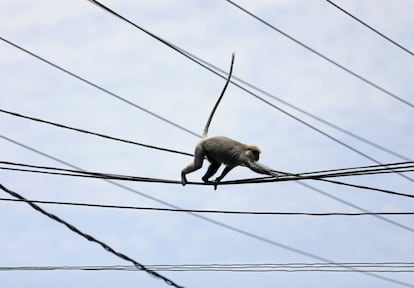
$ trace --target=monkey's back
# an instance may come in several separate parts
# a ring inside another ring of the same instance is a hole
[[[212,136],[204,139],[199,143],[203,148],[206,154],[207,158],[211,161],[222,163],[226,165],[239,165],[243,160],[241,159],[245,150],[247,145],[244,144],[230,138],[223,136]]]

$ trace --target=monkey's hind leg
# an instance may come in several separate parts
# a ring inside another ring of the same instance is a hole
[[[211,181],[209,181],[209,178],[213,176],[217,171],[221,165],[219,162],[214,161],[210,161],[210,165],[204,176],[202,178],[203,182],[207,183],[211,183]]]
[[[205,155],[205,152],[202,146],[201,145],[197,145],[195,150],[194,161],[181,171],[181,182],[183,186],[187,184],[187,181],[186,174],[193,172],[201,168],[202,166]]]

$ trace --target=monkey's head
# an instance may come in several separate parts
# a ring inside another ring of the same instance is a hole
[[[257,146],[253,145],[247,145],[246,155],[251,159],[254,161],[259,161],[259,157],[261,152],[259,148]]]

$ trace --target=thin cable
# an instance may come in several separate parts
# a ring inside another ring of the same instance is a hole
[[[181,288],[185,288],[175,283],[171,280],[160,274],[147,268],[147,267],[133,259],[122,253],[118,252],[105,243],[84,232],[83,232],[73,225],[60,218],[54,214],[48,212],[37,205],[16,192],[13,191],[0,184],[0,189],[12,196],[23,201],[29,205],[34,209],[40,213],[57,222],[65,226],[73,232],[90,241],[99,244],[103,249],[112,254],[122,259],[132,263],[138,269],[144,271],[153,277],[158,278],[162,280],[167,284],[174,287]]]
[[[312,190],[331,199],[341,203],[347,206],[352,207],[360,211],[367,212],[365,213],[370,213],[370,211],[362,207],[336,196],[330,194],[320,189],[310,185],[301,181],[296,182],[300,185]],[[378,219],[393,225],[401,228],[410,232],[414,233],[414,229],[410,227],[393,220],[390,219],[381,215],[372,215]]]
[[[192,135],[198,137],[202,136],[170,120],[141,106],[106,89],[74,73],[73,73],[66,69],[28,50],[0,36],[0,40],[30,55],[43,62],[48,64],[61,71],[89,85],[93,87],[134,107],[150,115],[171,125]]]
[[[86,130],[85,129],[77,128],[54,122],[33,117],[2,109],[0,109],[0,112],[11,115],[17,117],[41,123],[50,125],[61,128],[67,129],[78,132],[82,133],[96,136],[107,139],[135,145],[151,149],[167,152],[179,154],[189,156],[193,156],[193,154],[175,150],[165,148],[137,142],[129,140],[119,138],[99,133]]]
[[[388,189],[384,189],[372,187],[369,186],[356,184],[333,180],[327,179],[316,179],[319,181],[329,182],[329,183],[356,188],[374,191],[380,192],[393,195],[405,197],[410,198],[414,198],[414,195],[412,194],[403,193],[394,191]]]
[[[369,175],[400,172],[412,172],[414,169],[414,162],[400,162],[398,163],[393,163],[377,165],[352,167],[350,168],[334,169],[328,170],[297,173],[289,173],[276,170],[271,171],[282,175],[278,178],[266,176],[268,177],[249,178],[240,180],[230,180],[222,183],[234,184],[270,182],[283,181],[300,180],[317,179],[328,178],[352,176]],[[47,166],[43,166],[7,161],[0,161],[0,165],[17,166],[19,167],[39,169],[40,173],[42,170],[53,171],[75,173],[77,174],[111,178],[112,177],[126,180],[135,178],[139,181],[139,179],[158,180],[166,180],[163,179],[124,175],[118,174],[98,172],[88,171],[83,171]]]
[[[327,263],[282,263],[278,264],[266,263],[252,263],[246,264],[169,264],[147,265],[151,270],[156,271],[187,272],[354,272],[346,269],[337,269],[337,266]],[[135,266],[119,265],[100,265],[64,266],[0,266],[0,271],[87,271],[135,271],[139,270]],[[345,266],[360,269],[366,272],[391,273],[414,272],[414,263],[409,262],[383,263],[346,263],[340,263]]]
[[[390,38],[360,19],[355,16],[341,7],[337,4],[329,0],[326,0],[327,2],[355,20],[367,28],[374,32],[378,35],[385,39],[396,46],[408,53],[412,56],[414,56],[414,53],[412,52],[408,49]]]
[[[401,168],[397,166],[405,165],[409,165],[403,167],[411,167],[414,163],[414,161],[405,161],[403,162],[387,163],[372,165],[368,165],[360,166],[356,167],[346,168],[328,169],[310,172],[304,172],[297,174],[299,175],[318,174],[322,173],[339,172],[344,172],[355,171],[355,169],[362,170],[360,169],[365,169],[368,171],[377,171],[378,168],[382,169],[383,168],[388,168],[392,169]],[[283,174],[291,174],[289,173],[277,171],[273,171],[275,172],[279,172]]]
[[[290,212],[268,211],[240,211],[218,210],[194,209],[177,209],[171,208],[149,207],[145,207],[121,205],[96,204],[90,203],[71,202],[59,201],[33,200],[28,200],[33,203],[51,205],[73,206],[78,207],[100,208],[107,209],[133,210],[142,211],[163,212],[184,213],[193,212],[191,213],[212,214],[223,214],[269,216],[314,216],[318,217],[341,216],[370,216],[377,215],[400,216],[414,215],[414,212],[363,212],[326,212],[322,213],[300,212]],[[21,203],[25,201],[18,199],[4,198],[0,197],[0,201],[11,202],[16,202]]]
[[[326,179],[324,178],[342,177],[346,176],[367,175],[390,173],[395,173],[396,169],[400,172],[414,171],[414,165],[410,165],[410,169],[402,170],[398,167],[363,171],[359,170],[338,173],[320,174],[312,175],[312,172],[304,173],[309,175],[287,173],[278,171],[273,171],[279,173],[283,173],[286,177],[283,176],[278,178],[270,177],[265,177],[224,181],[220,183],[224,185],[245,184],[252,184],[278,182],[305,180],[314,180],[323,181],[335,184],[362,189],[380,192],[410,198],[414,198],[414,195],[390,190],[373,187],[364,185],[360,185]],[[21,167],[20,168],[8,167],[4,167],[0,166],[0,169],[4,170],[35,173],[52,175],[78,177],[100,179],[106,179],[128,181],[154,183],[175,184],[182,185],[181,181],[165,179],[131,176],[98,172],[84,172],[76,170],[58,168],[25,164],[6,161],[0,161],[0,164],[2,164]],[[215,185],[211,183],[195,182],[189,182],[189,184],[196,185]]]
[[[94,0],[86,0],[92,3],[114,16],[126,22],[131,25],[167,46],[185,57],[195,63],[201,66],[220,77],[226,80],[226,77],[217,72],[206,65],[197,60],[193,58],[175,45],[169,42],[149,31],[141,27],[135,23],[116,12],[98,1]],[[277,110],[301,123],[306,126],[332,140],[339,144],[372,161],[378,164],[381,164],[381,162],[366,154],[356,149],[342,141],[332,136],[320,129],[310,124],[296,116],[286,111],[256,94],[242,86],[234,82],[232,82],[235,86],[258,99]],[[398,174],[402,177],[414,183],[414,179],[411,178],[403,174]]]
[[[414,104],[402,98],[380,86],[358,74],[319,52],[288,34],[277,28],[273,25],[242,7],[234,2],[230,0],[224,0],[260,22],[265,25],[284,36],[309,51],[339,68],[369,85],[379,90],[406,105],[410,107],[410,108],[414,108]]]
[[[282,249],[323,262],[334,263],[334,261],[287,245],[258,235],[241,229],[196,213],[188,212],[188,214],[218,226],[245,236]],[[139,191],[111,180],[103,179],[105,181],[109,183],[125,190],[162,204],[168,207],[179,209],[183,209],[180,207],[158,198]],[[0,138],[43,156],[75,169],[82,171],[86,171],[74,165],[43,152],[2,135],[0,135]],[[408,287],[414,288],[414,285],[407,283],[398,280],[368,272],[359,272],[365,275],[385,281]],[[414,232],[414,230],[397,222],[391,220],[385,217],[378,215],[373,216],[396,226]],[[332,195],[307,184],[299,182],[300,184],[320,193],[325,193],[327,197],[335,198],[339,201],[346,203],[346,201]],[[361,210],[365,210],[364,212],[370,212],[368,211],[353,204],[349,203],[350,206]]]

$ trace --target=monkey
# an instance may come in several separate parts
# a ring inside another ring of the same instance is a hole
[[[201,168],[205,157],[211,163],[202,179],[206,183],[214,183],[214,190],[216,190],[219,183],[232,169],[238,166],[245,166],[257,173],[269,175],[275,177],[279,175],[263,165],[258,163],[261,151],[257,146],[244,144],[225,136],[208,136],[208,130],[213,116],[220,102],[229,83],[232,73],[235,54],[233,52],[231,63],[230,70],[224,87],[217,101],[210,114],[204,129],[202,139],[196,146],[194,158],[193,162],[183,169],[181,173],[181,182],[183,186],[187,184],[187,180],[186,175]],[[210,182],[209,180],[218,170],[223,163],[226,166],[220,176],[216,178],[214,182]]]

